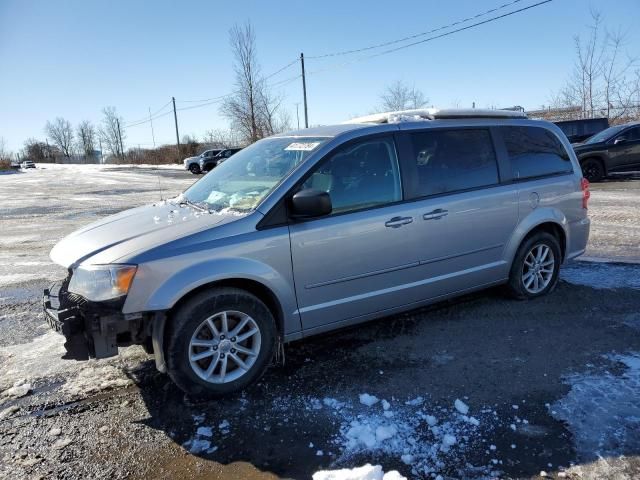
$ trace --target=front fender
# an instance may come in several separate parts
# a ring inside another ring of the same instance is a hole
[[[199,261],[186,266],[178,266],[174,261],[156,262],[140,265],[129,294],[123,308],[123,313],[161,311],[170,309],[182,298],[195,289],[209,283],[227,280],[252,280],[269,289],[277,299],[285,316],[284,320],[285,334],[300,330],[300,321],[296,313],[295,293],[292,289],[291,283],[272,267],[254,259],[233,257]],[[163,279],[157,283],[153,279]]]
[[[540,207],[528,213],[519,223],[505,249],[505,257],[510,267],[520,245],[529,232],[530,232],[540,225],[546,223],[552,223],[561,228],[565,236],[566,245],[570,245],[569,240],[569,227],[568,220],[564,214],[559,209],[552,207]]]

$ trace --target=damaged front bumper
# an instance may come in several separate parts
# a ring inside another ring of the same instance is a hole
[[[64,359],[87,360],[91,358],[106,358],[118,355],[118,346],[125,346],[137,343],[142,344],[151,343],[144,341],[149,337],[142,314],[124,315],[122,311],[123,299],[106,302],[91,302],[82,297],[67,290],[70,277],[62,281],[56,282],[43,291],[43,307],[46,320],[51,328],[66,337]]]

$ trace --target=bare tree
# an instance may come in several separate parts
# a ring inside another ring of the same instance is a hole
[[[548,119],[557,120],[580,118],[590,118],[604,116],[614,123],[637,117],[639,112],[637,106],[640,89],[638,67],[638,57],[631,56],[623,50],[626,42],[626,36],[621,30],[609,31],[605,29],[602,15],[596,11],[591,12],[592,22],[588,29],[588,35],[584,38],[578,35],[574,37],[576,59],[573,69],[566,86],[551,96]]]
[[[223,116],[230,120],[233,129],[236,130],[244,143],[252,143],[259,139],[280,131],[287,126],[287,122],[282,122],[281,104],[282,99],[273,95],[267,86],[261,72],[257,57],[256,40],[253,28],[249,22],[242,26],[236,25],[230,29],[230,42],[234,58],[235,87],[234,92],[223,101],[220,111]]]
[[[91,122],[87,120],[83,120],[77,127],[76,131],[76,135],[78,143],[78,148],[82,151],[85,156],[85,158],[93,156],[95,148],[95,141],[96,133],[95,128]]]
[[[426,98],[422,91],[415,88],[415,86],[408,86],[401,81],[397,81],[386,87],[385,91],[380,96],[382,111],[394,111],[410,109],[418,109],[424,107],[428,102],[428,98]]]
[[[204,134],[203,141],[213,147],[220,148],[226,148],[236,146],[240,144],[237,133],[232,129],[227,130],[218,128],[209,130]]]
[[[607,33],[606,53],[603,62],[603,92],[607,118],[615,120],[621,117],[625,117],[634,106],[634,103],[639,92],[637,78],[629,77],[629,73],[637,63],[637,57],[631,57],[627,55],[624,60],[620,60],[621,51],[626,41],[626,35],[620,30]]]
[[[12,154],[8,149],[4,137],[0,137],[0,163],[6,163],[11,161]]]
[[[123,122],[122,118],[118,116],[115,107],[107,107],[103,109],[103,117],[102,124],[99,130],[100,139],[105,145],[108,151],[113,155],[121,159],[124,155],[122,142],[126,137],[124,132],[118,128],[118,121],[121,125]]]
[[[29,159],[35,162],[55,161],[56,152],[57,148],[55,147],[51,147],[47,144],[34,138],[28,138],[24,144],[24,156]]]
[[[45,127],[45,131],[55,146],[57,146],[62,152],[65,157],[70,157],[73,144],[73,130],[70,122],[61,117],[57,117],[53,122],[48,121]]]

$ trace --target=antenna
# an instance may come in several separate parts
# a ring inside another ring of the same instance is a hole
[[[159,169],[157,169],[157,176],[159,188],[160,198],[161,201],[163,201],[163,194],[161,182],[161,176],[159,172]]]

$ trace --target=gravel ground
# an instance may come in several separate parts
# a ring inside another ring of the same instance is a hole
[[[0,403],[0,478],[183,478],[187,479],[308,478],[317,470],[375,463],[413,478],[538,478],[542,474],[556,478],[631,479],[640,477],[640,349],[640,266],[629,262],[640,261],[640,178],[624,177],[593,186],[590,207],[593,228],[587,256],[600,262],[575,262],[565,267],[558,288],[547,297],[525,303],[503,299],[499,290],[491,290],[286,346],[286,365],[270,368],[259,384],[238,395],[212,403],[192,403],[164,376],[155,371],[152,360],[138,347],[123,349],[120,357],[103,361],[75,362],[61,360],[62,340],[45,326],[38,301],[43,287],[66,273],[47,259],[50,248],[63,236],[91,220],[128,208],[179,193],[195,179],[179,169],[73,167],[56,166],[20,174],[0,176]],[[366,434],[373,434],[374,442],[365,444]]]

